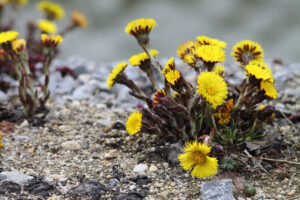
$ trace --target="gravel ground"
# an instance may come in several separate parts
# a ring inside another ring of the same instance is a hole
[[[234,173],[220,171],[216,176],[205,179],[197,179],[192,177],[176,163],[176,152],[181,151],[178,145],[165,143],[156,136],[142,133],[131,137],[126,131],[124,125],[128,116],[134,109],[133,101],[126,94],[122,96],[114,90],[109,93],[102,84],[92,91],[92,98],[73,99],[76,89],[71,89],[67,92],[57,96],[47,105],[51,109],[45,120],[45,124],[37,126],[25,120],[17,124],[13,132],[4,135],[3,140],[5,147],[1,151],[1,173],[11,171],[25,174],[24,178],[18,175],[18,181],[23,178],[25,183],[17,184],[15,180],[8,181],[0,178],[0,199],[130,199],[201,199],[201,186],[206,182],[228,178],[237,180],[240,186],[251,182],[258,192],[252,199],[295,199],[300,198],[300,175],[299,166],[283,163],[266,162],[265,167],[269,173],[238,171]],[[299,74],[295,73],[287,79],[281,67],[274,75],[280,90],[280,98],[273,103],[284,113],[300,112],[300,102]],[[299,150],[295,151],[294,145],[299,142],[299,130],[294,130],[300,125],[299,120],[293,125],[283,118],[276,118],[271,129],[276,132],[276,141],[285,145],[281,152],[288,161],[299,161]],[[92,78],[92,73],[85,73],[78,76],[74,81],[76,87],[87,85],[93,80],[102,81],[100,77]],[[236,199],[245,199],[246,197],[236,187],[232,187]],[[236,80],[233,74],[227,74],[232,80]],[[300,68],[298,64],[298,72]]]

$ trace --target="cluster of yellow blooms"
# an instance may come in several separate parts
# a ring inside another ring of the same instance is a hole
[[[42,1],[37,4],[37,8],[45,14],[46,19],[39,20],[37,24],[40,30],[44,33],[53,33],[57,32],[57,26],[55,22],[53,21],[58,20],[60,20],[65,17],[65,12],[64,10],[59,4],[48,1]],[[67,27],[68,31],[76,27],[83,27],[81,28],[87,27],[88,23],[87,19],[80,11],[76,10],[72,12],[71,17],[71,24]]]
[[[207,142],[201,143],[198,139],[207,131],[211,137],[216,137],[209,140],[224,138],[223,131],[233,124],[237,127],[241,126],[248,134],[254,130],[259,130],[261,124],[272,116],[274,109],[269,106],[257,107],[259,103],[267,99],[274,99],[278,96],[274,84],[274,79],[270,68],[263,60],[264,52],[258,43],[248,40],[240,41],[233,47],[232,56],[245,70],[245,80],[240,87],[235,87],[224,79],[225,66],[220,64],[225,61],[225,49],[227,44],[223,41],[205,36],[198,36],[195,41],[188,41],[180,45],[176,54],[186,63],[195,70],[197,77],[196,88],[193,84],[188,83],[176,67],[174,57],[170,58],[163,68],[155,59],[159,51],[149,49],[149,33],[156,25],[155,19],[141,19],[131,21],[125,28],[125,32],[135,37],[138,43],[145,52],[132,56],[129,60],[130,66],[137,66],[147,74],[156,92],[152,97],[141,90],[126,76],[125,69],[128,63],[119,63],[109,76],[107,80],[107,85],[110,89],[116,83],[125,85],[131,89],[130,94],[146,102],[150,109],[142,108],[130,115],[126,123],[126,129],[131,136],[140,132],[158,133],[163,137],[170,136],[178,140],[191,141],[186,143],[183,154],[178,155],[181,166],[186,170],[193,168],[191,175],[200,178],[212,176],[217,173],[218,165],[218,159],[210,156],[211,148]],[[160,88],[153,76],[151,67],[154,67],[163,78],[164,88]],[[240,129],[238,141],[245,140],[245,135]],[[245,112],[247,119],[240,118]],[[248,120],[246,129],[243,122]],[[219,123],[214,123],[217,118]]]

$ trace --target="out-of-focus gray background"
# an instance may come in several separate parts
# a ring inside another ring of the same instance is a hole
[[[63,49],[60,58],[64,58],[74,55],[78,55],[99,62],[108,62],[116,60],[128,59],[131,55],[142,51],[137,45],[133,37],[125,34],[124,29],[129,21],[139,18],[154,18],[158,24],[151,33],[151,47],[160,50],[159,57],[170,57],[176,55],[177,47],[183,42],[187,40],[194,40],[197,35],[205,35],[226,41],[228,45],[226,52],[228,61],[232,61],[230,54],[233,45],[240,40],[245,39],[253,40],[259,42],[265,50],[265,54],[267,58],[279,58],[286,62],[300,62],[300,0],[61,0],[56,2],[64,6],[67,11],[67,17],[68,17],[73,9],[78,9],[87,15],[90,23],[89,27],[86,29],[77,30],[66,36],[63,45]],[[30,3],[20,11],[21,21],[30,18],[37,20],[42,16],[37,10],[35,4],[39,1],[33,0],[29,0]],[[66,23],[68,18],[58,22],[61,26]],[[20,23],[18,29],[22,28]]]

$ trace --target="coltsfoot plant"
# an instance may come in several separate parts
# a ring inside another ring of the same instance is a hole
[[[29,20],[27,24],[27,34],[25,39],[18,39],[19,33],[20,32],[14,31],[15,20],[18,19],[16,15],[21,7],[27,4],[29,0],[6,0],[0,2],[0,73],[6,73],[19,81],[19,92],[20,100],[24,107],[26,116],[31,117],[35,112],[38,105],[41,110],[45,110],[45,106],[50,94],[48,87],[50,74],[49,73],[49,69],[51,62],[58,52],[57,47],[63,40],[62,36],[76,28],[85,27],[89,24],[86,18],[80,11],[73,11],[70,18],[68,25],[57,34],[58,28],[55,22],[65,17],[65,11],[60,5],[49,1],[42,1],[37,3],[37,7],[44,15],[44,19],[41,19],[36,22]],[[44,76],[44,82],[39,82],[35,81],[36,63],[43,63],[42,73]],[[0,88],[6,84],[5,81],[0,81]],[[10,19],[9,23],[5,23],[5,17]],[[7,17],[2,15],[7,13]],[[42,91],[39,94],[38,90]]]
[[[110,89],[116,84],[121,84],[129,87],[131,95],[145,102],[148,108],[139,105],[137,110],[130,115],[126,123],[126,128],[129,134],[133,135],[142,132],[159,135],[162,139],[175,142],[182,141],[186,142],[183,154],[179,155],[179,160],[185,170],[193,169],[191,176],[202,177],[213,176],[217,172],[218,160],[208,155],[215,155],[210,146],[222,145],[226,147],[252,139],[262,137],[264,133],[263,124],[273,117],[274,107],[269,105],[262,105],[265,100],[275,99],[277,95],[271,70],[263,60],[264,52],[258,43],[248,40],[238,42],[233,48],[232,56],[245,69],[245,78],[239,86],[232,85],[225,77],[225,66],[220,64],[225,61],[225,54],[226,42],[204,36],[198,36],[195,41],[188,41],[180,45],[177,52],[178,56],[194,70],[198,80],[194,83],[187,81],[178,68],[173,57],[168,60],[164,67],[155,59],[159,51],[150,49],[149,34],[156,24],[155,19],[139,19],[129,23],[126,27],[125,32],[135,37],[139,45],[145,52],[132,56],[129,60],[130,64],[146,73],[153,88],[154,94],[148,94],[127,77],[125,71],[128,64],[124,62],[118,64],[107,79],[107,85]],[[155,80],[154,71],[158,72],[160,80]]]

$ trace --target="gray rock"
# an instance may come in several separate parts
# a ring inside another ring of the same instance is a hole
[[[0,90],[0,102],[3,102],[8,101],[8,97],[4,92]]]
[[[81,144],[80,142],[82,149],[88,149],[89,147],[89,142],[87,141],[81,141]]]
[[[232,190],[232,180],[230,179],[224,179],[224,180],[209,182],[210,183],[205,183],[203,184],[201,189],[202,197],[203,200],[235,200]]]
[[[98,88],[100,90],[107,90],[106,84],[105,82],[101,82],[96,80],[91,80],[87,83],[75,89],[71,97],[72,99],[79,100],[89,99],[92,96],[96,94],[94,94]]]
[[[0,175],[0,179],[1,181],[6,180],[7,180],[20,185],[27,183],[28,181],[33,179],[33,177],[32,176],[28,176],[20,172],[16,171],[9,171],[5,172],[1,172]]]
[[[22,135],[18,135],[13,137],[17,140],[24,140],[28,141],[32,139],[28,136]]]
[[[109,185],[110,187],[114,187],[120,184],[120,182],[115,178],[111,179],[110,180],[110,184]]]
[[[110,125],[111,121],[111,119],[109,118],[107,119],[102,119],[96,122],[97,127],[99,128],[103,128],[109,125]]]
[[[170,145],[170,149],[168,157],[168,160],[173,164],[177,164],[179,163],[178,156],[179,153],[183,153],[183,148],[181,143],[179,142],[180,143],[175,143]]]
[[[80,66],[77,66],[73,68],[73,73],[75,77],[77,77],[81,74],[86,74],[90,73],[86,67],[87,66],[82,65],[78,65]]]
[[[73,89],[75,85],[75,81],[73,77],[69,75],[68,75],[64,77],[60,83],[59,86],[56,91],[57,93],[62,94],[70,93]]]
[[[40,133],[40,130],[35,128],[33,129],[32,129],[29,131],[33,134],[37,134]]]

